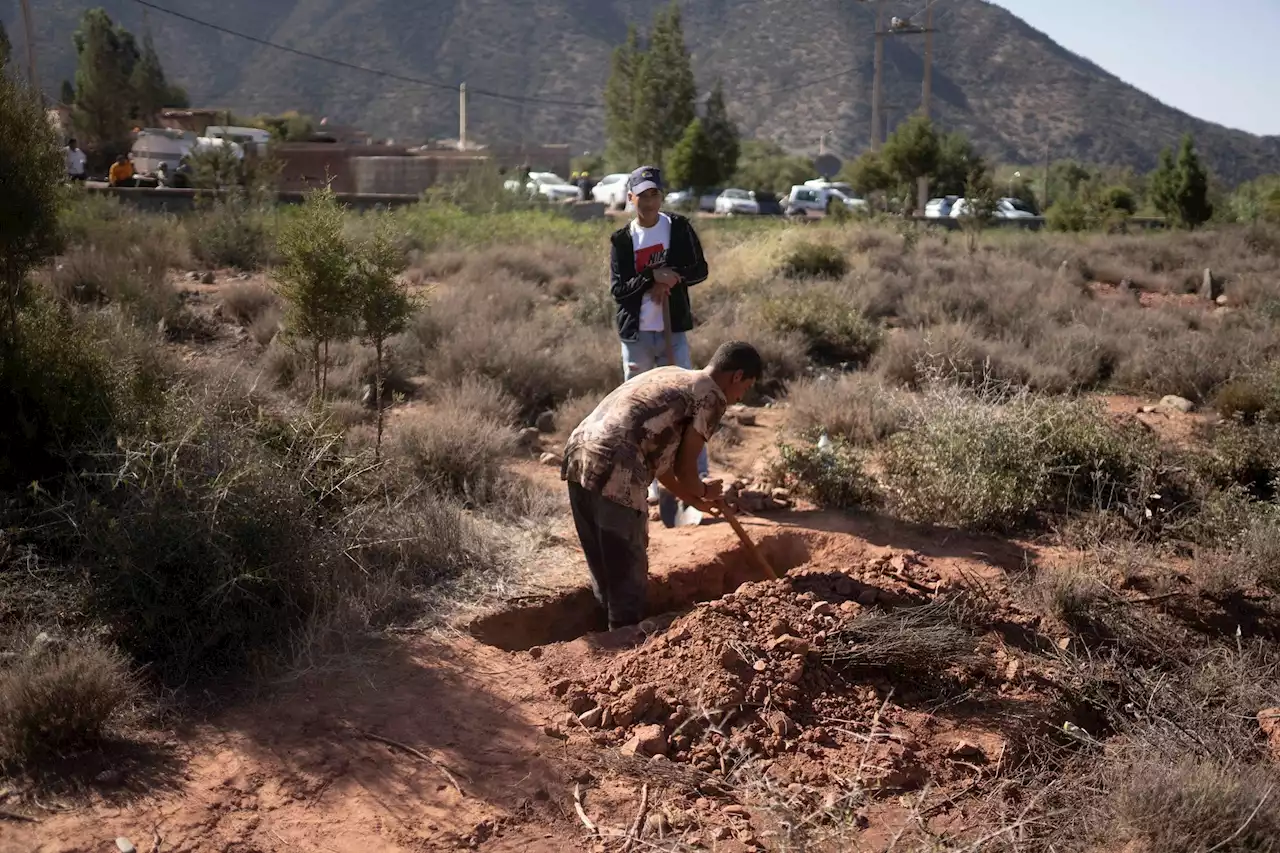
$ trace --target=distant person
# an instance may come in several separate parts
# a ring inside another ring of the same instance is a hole
[[[161,162],[158,167],[156,173],[157,182],[158,186],[167,188],[173,186],[173,173],[167,162]]]
[[[589,569],[593,593],[606,612],[609,630],[637,624],[646,616],[648,522],[646,487],[655,479],[685,503],[705,512],[715,512],[722,495],[722,484],[698,472],[697,463],[707,440],[714,434],[728,406],[738,402],[763,372],[761,357],[750,344],[733,341],[720,345],[707,369],[694,371],[672,366],[654,370],[616,388],[573,430],[565,449],[560,477],[567,482],[572,514]]]
[[[114,187],[120,187],[137,185],[134,179],[134,168],[127,155],[120,154],[109,169],[109,186]]]
[[[70,182],[82,182],[86,180],[86,167],[87,155],[78,147],[76,139],[70,138],[64,153],[67,177]]]
[[[678,214],[662,212],[663,184],[660,169],[647,165],[632,172],[627,181],[628,197],[635,210],[636,218],[611,236],[611,292],[617,304],[616,314],[625,382],[660,365],[668,365],[664,313],[669,314],[671,342],[676,367],[693,369],[687,333],[694,327],[688,288],[708,279],[708,266],[698,237],[689,219]],[[650,497],[663,504],[663,522],[673,522],[675,508],[663,500],[655,482],[650,487]],[[697,459],[699,475],[706,477],[709,469],[705,448]]]

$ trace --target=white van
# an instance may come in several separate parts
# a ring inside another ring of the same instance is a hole
[[[793,186],[784,206],[788,213],[804,212],[807,216],[810,212],[825,214],[833,200],[842,203],[848,210],[856,212],[867,209],[867,201],[847,194],[841,190],[830,186],[814,186],[806,184]]]
[[[159,170],[164,163],[171,170],[175,170],[181,161],[197,144],[197,137],[194,132],[165,128],[146,128],[137,133],[129,155],[136,173],[140,175],[155,175]]]
[[[232,126],[210,126],[206,129],[205,136],[210,139],[221,139],[236,143],[244,149],[259,155],[265,155],[271,139],[270,132],[259,128]]]

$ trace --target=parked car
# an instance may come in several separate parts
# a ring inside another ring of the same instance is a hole
[[[737,215],[758,215],[760,211],[759,205],[756,200],[754,193],[744,190],[731,188],[723,191],[717,198],[714,204],[714,212],[718,214]]]
[[[776,196],[772,192],[754,191],[754,195],[758,208],[758,214],[763,215],[780,216],[784,214],[784,209],[782,204]]]
[[[1023,201],[1012,198],[1000,198],[996,203],[992,218],[997,219],[1031,219],[1037,216]],[[955,219],[969,215],[970,205],[967,199],[962,198],[955,201],[951,208],[949,215]]]
[[[805,181],[803,186],[837,190],[849,197],[857,197],[849,184],[844,182],[834,182],[819,178]]]
[[[693,205],[694,192],[691,188],[669,192],[665,198],[666,206],[673,209],[687,209]],[[697,199],[697,210],[704,212],[716,212],[716,201],[722,191],[718,188],[708,190]]]
[[[786,205],[788,213],[804,212],[806,215],[811,212],[825,214],[832,202],[842,204],[851,211],[865,210],[868,204],[865,200],[848,195],[836,188],[804,185],[792,186]]]
[[[607,208],[621,210],[625,208],[627,203],[627,180],[629,176],[627,173],[615,173],[604,176],[591,190],[591,195],[594,201],[605,204]]]
[[[575,200],[579,197],[579,189],[554,173],[548,172],[530,172],[528,181],[524,190],[531,195],[540,195],[554,202],[561,202]],[[520,190],[519,180],[509,180],[503,184],[508,191],[516,192]]]
[[[956,195],[950,195],[944,197],[931,199],[927,203],[924,212],[925,218],[945,218],[950,217],[953,205],[961,198]]]

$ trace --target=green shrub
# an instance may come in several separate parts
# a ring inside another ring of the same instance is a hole
[[[0,671],[0,765],[30,766],[46,759],[62,757],[100,744],[111,723],[132,699],[137,687],[122,655],[90,638],[57,639],[44,632],[11,653],[13,657]]]
[[[819,447],[815,444],[794,445],[786,442],[778,443],[779,459],[774,465],[773,477],[798,493],[809,498],[819,505],[835,508],[867,507],[877,503],[876,482],[864,472],[862,456],[845,442],[837,439],[827,447]]]
[[[253,205],[248,198],[234,191],[228,191],[227,195],[208,204],[188,224],[191,242],[191,254],[200,262],[211,267],[227,267],[250,271],[258,269],[268,263],[273,251],[273,242],[262,211]]]
[[[118,322],[109,314],[75,316],[46,299],[36,298],[19,315],[19,336],[15,347],[0,347],[0,487],[51,477],[74,469],[90,454],[114,447],[117,438],[148,421],[160,407],[164,369],[158,352],[125,323]]]
[[[870,447],[886,439],[906,425],[907,407],[903,393],[884,386],[876,376],[864,373],[848,373],[835,378],[809,379],[796,382],[787,391],[787,411],[788,426],[796,433],[809,439],[816,439],[822,432],[860,447]]]
[[[883,329],[834,292],[812,289],[792,293],[767,300],[761,308],[763,321],[778,333],[798,333],[806,339],[810,357],[824,363],[865,364],[879,347],[883,337]]]
[[[1268,369],[1235,379],[1221,386],[1214,396],[1213,405],[1224,418],[1237,419],[1247,424],[1262,420],[1272,423],[1280,422],[1280,370]]]
[[[959,527],[1010,529],[1029,522],[1037,513],[1091,509],[1124,511],[1141,523],[1146,516],[1146,495],[1158,494],[1155,454],[1140,437],[1115,430],[1096,409],[1085,403],[1018,395],[1002,404],[958,389],[944,387],[931,390],[911,416],[908,428],[889,439],[884,459],[884,481],[892,503],[908,518]]]
[[[779,270],[783,275],[794,278],[826,278],[837,279],[843,277],[848,271],[848,261],[843,252],[836,246],[825,243],[803,242],[791,249],[782,260]]]

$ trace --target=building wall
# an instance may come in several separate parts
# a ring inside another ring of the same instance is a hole
[[[355,192],[363,194],[420,194],[428,188],[463,174],[469,169],[488,161],[488,156],[458,153],[445,155],[430,154],[387,157],[353,157],[349,163],[354,180]]]

